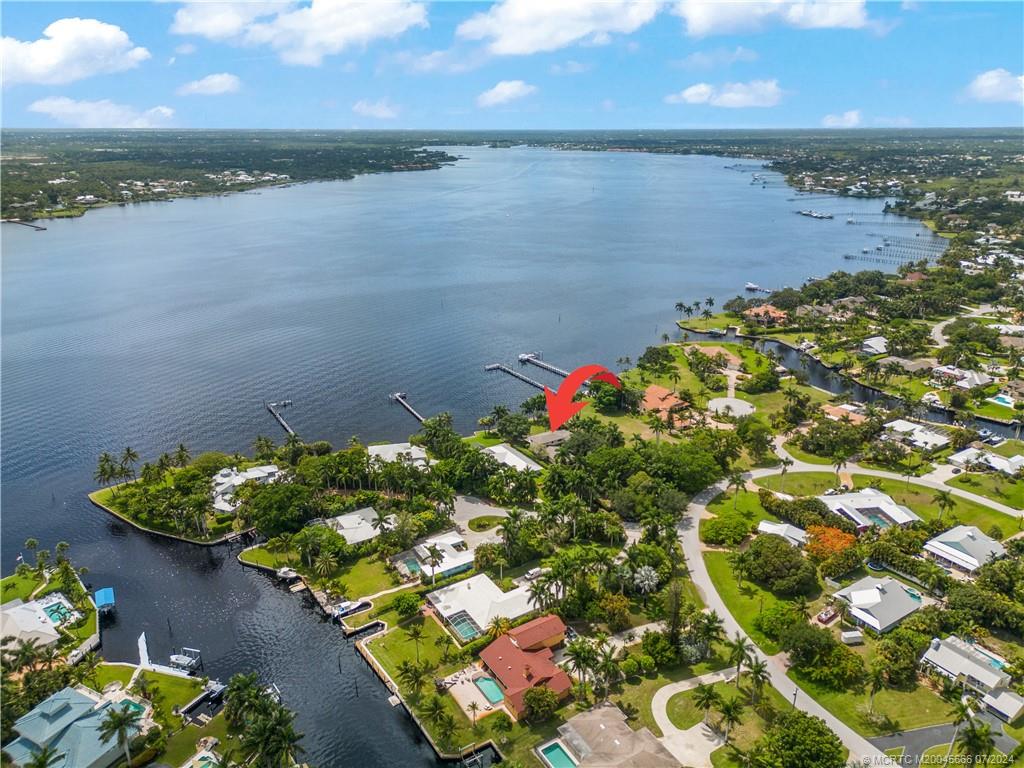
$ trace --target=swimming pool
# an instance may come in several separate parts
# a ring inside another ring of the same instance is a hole
[[[132,700],[128,699],[124,699],[122,703],[123,705],[122,710],[130,710],[141,713],[145,712],[145,707],[142,705]]]
[[[56,602],[43,608],[44,612],[54,625],[59,625],[67,621],[72,618],[73,612],[62,603]]]
[[[412,558],[411,558],[404,561],[404,563],[411,574],[419,574],[423,572],[418,561]]]
[[[490,704],[499,704],[504,700],[504,696],[500,687],[496,681],[488,677],[475,678],[474,682],[477,687],[484,695]]]
[[[450,617],[449,622],[459,636],[464,641],[468,641],[473,639],[480,634],[480,630],[466,612],[461,612]]]
[[[540,749],[541,756],[550,768],[576,768],[577,762],[559,741],[553,741],[546,745]]]
[[[986,399],[996,404],[1011,408],[1014,408],[1015,402],[1013,398],[1007,395],[1001,393]]]

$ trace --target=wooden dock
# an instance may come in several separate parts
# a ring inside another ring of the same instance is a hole
[[[540,353],[525,353],[519,355],[518,360],[523,364],[531,364],[541,368],[564,378],[569,376],[569,371],[562,369],[543,360]]]
[[[24,221],[16,219],[4,219],[3,222],[16,224],[28,227],[36,231],[46,231],[46,227],[34,224]]]
[[[397,402],[401,405],[415,418],[421,423],[425,422],[425,418],[415,410],[407,400],[407,393],[397,392],[389,396],[392,400]]]
[[[544,390],[545,386],[539,382],[503,364],[497,363],[484,366],[484,371],[502,371],[540,390]]]
[[[279,402],[270,402],[264,401],[265,407],[273,416],[284,430],[290,435],[294,436],[296,433],[289,425],[279,411],[279,407],[284,407],[291,404],[290,400]]]

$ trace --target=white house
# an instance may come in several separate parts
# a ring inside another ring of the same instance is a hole
[[[501,443],[496,445],[484,448],[483,451],[489,454],[499,462],[503,464],[519,471],[534,471],[538,472],[542,469],[539,464],[522,453],[513,447],[506,443]]]
[[[981,565],[1004,556],[1007,552],[1001,543],[983,533],[975,526],[959,525],[942,533],[926,542],[924,548],[939,564],[970,574],[974,573]]]
[[[888,340],[883,336],[876,336],[865,339],[862,343],[861,352],[867,355],[873,356],[888,353]]]
[[[415,567],[407,557],[402,563],[411,571],[419,571],[424,581],[434,578],[448,577],[473,568],[474,552],[457,532],[452,531],[425,539],[422,543],[415,545],[411,551],[415,561]],[[439,557],[437,564],[432,564],[431,549],[434,549]]]
[[[766,520],[761,520],[758,524],[757,529],[759,533],[770,534],[779,536],[785,539],[790,545],[800,548],[806,545],[807,539],[807,535],[805,531],[795,526],[785,523],[777,523]]]
[[[951,680],[955,681],[981,695],[987,709],[1008,722],[1014,721],[1024,710],[1024,699],[1008,688],[1013,680],[1004,670],[1005,660],[974,644],[969,643],[953,634],[944,639],[933,638],[921,659],[921,664]]]
[[[422,447],[415,446],[408,442],[380,445],[372,445],[367,448],[368,453],[371,458],[377,458],[385,462],[393,462],[401,460],[408,464],[423,468],[427,467],[429,462],[426,452]]]
[[[323,523],[337,532],[351,545],[356,545],[377,537],[381,531],[373,526],[377,518],[377,511],[372,507],[367,507],[323,521]],[[385,518],[386,523],[393,525],[396,519],[395,515],[390,515]]]
[[[884,427],[888,435],[921,450],[939,450],[949,445],[950,441],[946,435],[917,423],[902,419],[897,419],[885,424]]]
[[[822,496],[818,497],[831,511],[846,517],[856,524],[860,532],[874,526],[883,528],[906,525],[920,520],[920,517],[907,507],[896,503],[890,496],[872,488],[866,488],[855,492]]]
[[[868,576],[835,593],[837,597],[844,600],[851,606],[850,613],[855,620],[881,633],[886,632],[898,625],[905,618],[922,607],[921,597],[912,595],[904,585],[891,577],[877,578]]]
[[[964,389],[987,386],[995,380],[987,374],[981,372],[962,369],[955,366],[946,365],[934,368],[932,372],[932,378],[943,383],[951,382],[958,387]]]
[[[15,642],[26,641],[34,641],[39,648],[51,646],[59,641],[61,633],[36,601],[25,603],[18,598],[0,606],[0,637],[13,637]]]
[[[988,468],[1012,476],[1024,468],[1024,456],[1018,454],[1012,457],[1005,457],[989,451],[968,447],[950,456],[948,460],[950,464],[963,469],[970,469],[978,466]]]
[[[237,489],[246,482],[252,481],[261,484],[267,484],[277,481],[280,477],[280,470],[276,465],[271,464],[251,468],[240,472],[237,468],[224,468],[212,477],[213,494],[213,505],[215,510],[222,513],[230,513],[236,511],[240,503],[233,498]]]
[[[534,607],[530,599],[529,586],[520,586],[508,592],[504,592],[485,574],[479,574],[431,592],[425,596],[437,612],[458,636],[461,642],[469,641],[483,633],[494,618],[501,617],[513,620],[530,612]]]

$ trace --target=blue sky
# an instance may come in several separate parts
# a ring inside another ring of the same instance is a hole
[[[260,3],[3,2],[3,122],[6,127],[351,128],[715,128],[1007,126],[1024,125],[1024,3],[758,1],[742,2],[630,2],[626,0],[503,0],[495,3],[451,2],[310,0]]]

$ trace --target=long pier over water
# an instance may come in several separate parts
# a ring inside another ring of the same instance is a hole
[[[484,371],[502,371],[540,390],[544,390],[545,386],[541,383],[501,363],[497,363],[484,366]]]
[[[397,402],[401,405],[415,418],[421,423],[424,423],[425,418],[415,410],[407,400],[407,394],[403,392],[396,392],[390,396],[392,400]]]
[[[280,425],[288,434],[293,436],[296,434],[283,417],[278,409],[291,404],[291,400],[286,400],[279,402],[270,402],[264,401],[265,408],[270,412]]]
[[[547,362],[542,359],[539,353],[526,353],[518,355],[519,362],[525,364],[531,364],[560,376],[564,378],[569,376],[569,371],[563,369]]]

